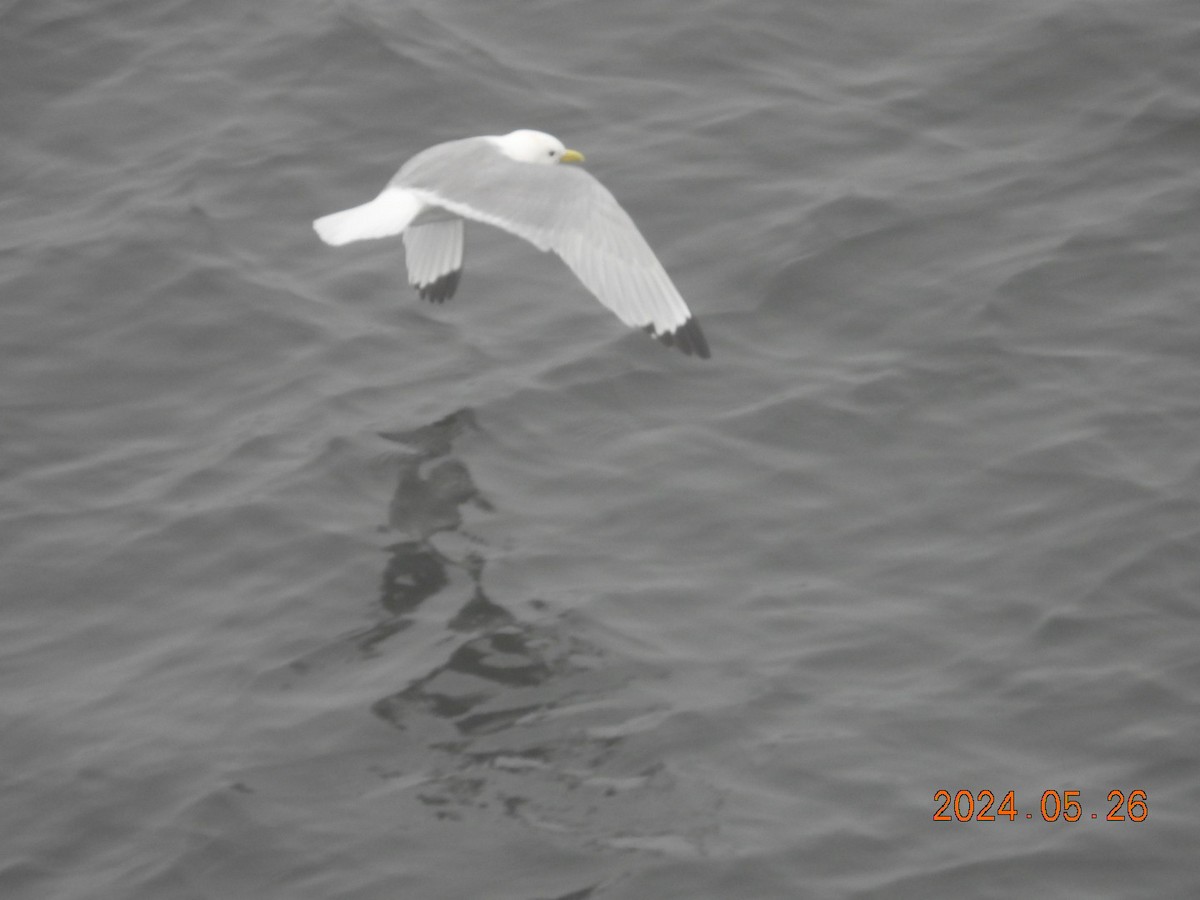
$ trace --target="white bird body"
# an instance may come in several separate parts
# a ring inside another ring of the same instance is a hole
[[[555,164],[582,160],[582,154],[566,149],[558,139],[541,132],[522,130],[505,135],[468,138],[429,147],[406,162],[375,200],[319,218],[312,224],[322,240],[331,246],[403,234],[409,279],[421,296],[440,303],[455,294],[463,264],[463,219],[478,220],[518,235],[543,251],[556,251],[589,290],[626,325],[643,328],[665,344],[706,359],[710,354],[706,339],[682,298],[632,220],[607,189],[582,168]]]

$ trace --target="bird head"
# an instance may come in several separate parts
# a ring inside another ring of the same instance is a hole
[[[578,151],[567,149],[560,140],[551,135],[533,130],[522,129],[494,138],[495,142],[502,152],[514,160],[538,164],[555,164],[561,162],[582,162],[585,158]]]

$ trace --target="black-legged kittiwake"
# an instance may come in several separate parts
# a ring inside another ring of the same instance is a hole
[[[316,219],[313,226],[322,240],[331,245],[403,234],[410,282],[424,298],[440,302],[455,294],[463,264],[463,218],[473,219],[516,234],[543,251],[555,251],[583,284],[627,326],[642,328],[667,345],[706,359],[711,355],[703,332],[636,225],[607,189],[583,168],[556,164],[583,161],[582,153],[566,149],[559,139],[539,131],[517,130],[505,135],[473,137],[435,145],[417,154],[401,167],[379,196],[365,204]]]

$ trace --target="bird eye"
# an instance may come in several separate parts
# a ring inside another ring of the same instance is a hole
[[[552,149],[548,151],[548,156],[554,157],[553,156],[555,155],[555,151]]]

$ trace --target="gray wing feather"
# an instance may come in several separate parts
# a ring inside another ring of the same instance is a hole
[[[540,249],[557,253],[591,292],[629,326],[646,327],[654,333],[671,334],[690,321],[690,311],[640,232],[609,191],[585,170],[571,165],[538,165],[511,160],[484,138],[470,138],[433,147],[415,156],[395,176],[390,185],[412,190],[425,202],[461,216],[493,225],[522,237]]]
[[[417,288],[421,297],[437,302],[441,302],[452,297],[457,287],[463,264],[463,222],[461,218],[454,217],[409,226],[403,233],[410,284]]]

